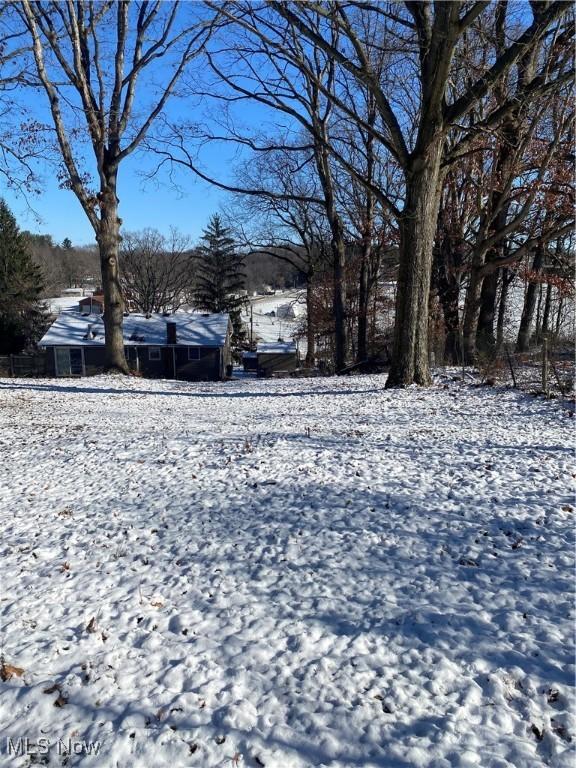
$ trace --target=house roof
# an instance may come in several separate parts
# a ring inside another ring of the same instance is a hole
[[[130,314],[124,317],[123,327],[124,345],[129,346],[162,346],[167,344],[167,332],[166,327],[168,322],[176,323],[177,333],[177,346],[223,347],[225,343],[229,324],[229,315],[225,313],[206,315],[195,313],[177,312],[170,315],[154,314],[148,316],[141,314]],[[104,328],[103,319],[100,314],[83,314],[79,312],[66,311],[60,314],[39,343],[40,346],[104,346]]]
[[[296,345],[293,341],[285,342],[277,341],[279,342],[262,342],[257,345],[257,354],[296,354]]]

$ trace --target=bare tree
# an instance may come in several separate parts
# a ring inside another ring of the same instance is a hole
[[[118,255],[120,236],[119,200],[117,194],[118,174],[122,162],[137,149],[164,108],[186,67],[201,52],[210,32],[211,20],[190,21],[190,7],[178,3],[111,1],[96,3],[86,0],[59,2],[37,2],[22,0],[15,6],[24,24],[33,48],[33,64],[39,84],[46,94],[63,164],[62,180],[76,195],[94,231],[99,248],[105,307],[104,313],[106,364],[107,370],[128,373],[122,334],[123,306]],[[86,166],[82,150],[85,143],[92,154],[90,165]],[[90,177],[89,168],[94,168],[95,181]]]
[[[570,9],[566,3],[532,4],[533,21],[523,28],[507,27],[506,44],[500,55],[487,61],[475,78],[449,100],[454,56],[459,44],[489,4],[484,2],[406,2],[404,10],[396,4],[298,3],[272,1],[266,4],[270,12],[259,29],[252,25],[253,32],[275,48],[280,45],[271,35],[279,29],[278,18],[288,23],[291,35],[299,35],[327,54],[340,70],[373,93],[378,112],[378,123],[372,130],[380,145],[390,153],[402,171],[404,180],[404,198],[400,207],[382,190],[374,190],[379,200],[398,218],[400,231],[400,252],[393,360],[387,386],[401,386],[413,383],[428,384],[430,380],[428,361],[428,308],[433,248],[445,159],[445,140],[449,130],[462,121],[510,69]],[[528,100],[573,77],[573,73],[553,67],[549,70],[545,63],[527,83],[520,93],[470,122],[465,137],[451,154],[454,160],[468,150],[466,143],[474,133],[496,125],[521,101]],[[396,48],[397,60],[382,79],[375,74],[371,50],[376,46]],[[398,85],[390,85],[395,73],[411,88],[413,105],[399,106]],[[333,97],[332,102],[343,113],[365,125],[348,107],[345,100]],[[246,9],[241,3],[236,15],[245,26]],[[380,37],[363,33],[375,24],[380,27]],[[369,14],[377,20],[368,26],[361,20]],[[348,167],[346,159],[336,152],[337,160]],[[318,14],[325,21],[318,25]],[[416,77],[406,74],[416,70]]]
[[[463,329],[465,356],[469,363],[474,362],[477,350],[486,356],[496,352],[495,322],[498,287],[503,270],[519,262],[529,249],[556,237],[560,230],[568,231],[574,220],[564,205],[560,205],[562,216],[545,216],[546,201],[560,158],[565,156],[566,130],[574,118],[568,88],[560,85],[532,100],[526,100],[523,95],[541,67],[551,71],[561,71],[569,58],[566,31],[555,30],[554,34],[541,38],[527,48],[507,74],[495,84],[488,107],[494,109],[503,104],[511,104],[500,124],[485,131],[476,153],[482,159],[476,174],[480,186],[478,192],[477,225],[470,241],[471,251],[470,278],[467,293]],[[494,17],[494,43],[496,56],[501,56],[505,49],[508,5],[503,3],[496,6]],[[537,16],[543,7],[535,6]],[[506,282],[501,297],[506,297]],[[482,103],[476,111],[485,107]]]
[[[229,22],[224,26],[224,43],[207,52],[209,69],[225,92],[217,86],[198,90],[200,96],[219,100],[220,105],[250,99],[268,107],[297,125],[298,142],[293,140],[294,130],[278,131],[271,139],[259,130],[250,135],[238,131],[229,123],[224,126],[224,135],[205,130],[202,137],[212,141],[231,141],[260,153],[280,150],[288,152],[307,151],[318,180],[318,195],[312,202],[306,196],[304,201],[319,203],[323,208],[329,227],[333,277],[333,300],[336,370],[345,368],[348,349],[345,310],[345,232],[334,179],[334,163],[330,152],[333,118],[333,96],[336,86],[334,60],[321,49],[311,46],[297,33],[293,34],[284,22],[280,40],[269,41],[265,34],[267,28],[259,13],[259,8],[250,4],[207,2],[208,6]],[[200,176],[229,191],[257,195],[264,190],[243,188],[237,185],[217,182],[212,175],[203,173],[187,145],[188,127],[182,126],[178,141],[171,140],[156,144],[153,149],[167,160],[188,167]],[[171,138],[176,134],[175,125],[169,127]],[[321,25],[322,17],[316,13],[316,21]],[[280,191],[277,196],[286,200],[286,195]]]
[[[193,287],[193,255],[190,249],[190,239],[172,228],[167,238],[151,228],[140,232],[123,233],[120,254],[122,268],[120,280],[124,297],[130,307],[144,313],[173,312],[189,301]]]
[[[238,194],[234,212],[231,218],[239,235],[242,246],[252,252],[266,254],[293,267],[304,276],[306,287],[306,316],[307,348],[306,361],[308,365],[314,365],[316,328],[313,297],[314,280],[319,270],[326,268],[329,258],[330,232],[324,209],[317,201],[321,193],[314,163],[314,157],[310,152],[294,151],[278,148],[258,155],[255,159],[242,164],[237,170],[237,184],[247,190],[259,190],[258,194]],[[248,224],[237,224],[244,220]]]

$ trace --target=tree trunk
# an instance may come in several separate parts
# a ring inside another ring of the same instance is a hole
[[[457,257],[452,239],[444,233],[443,226],[439,219],[438,236],[440,240],[434,247],[434,281],[437,295],[442,311],[445,338],[444,343],[444,364],[455,365],[461,363],[459,308],[459,296],[460,292],[459,279],[456,273],[455,264]]]
[[[510,283],[510,278],[508,269],[502,269],[502,283],[501,287],[500,300],[498,308],[497,329],[496,344],[498,351],[502,348],[504,340],[504,327],[506,315],[508,294]]]
[[[428,312],[434,239],[436,231],[440,196],[440,163],[443,140],[440,134],[430,141],[424,150],[411,164],[407,177],[405,206],[400,221],[400,252],[392,362],[386,386],[391,387],[409,386],[414,383],[424,386],[431,384],[428,355]]]
[[[104,300],[105,354],[105,371],[127,374],[129,370],[124,353],[123,324],[123,316],[124,306],[119,278],[119,265],[118,256],[120,237],[119,231],[120,223],[118,216],[118,200],[113,185],[100,195],[100,203],[101,215],[99,231],[97,237],[100,259]]]
[[[445,340],[444,351],[445,363],[449,365],[458,365],[462,360],[462,356],[460,336],[460,331],[459,310],[458,306],[459,298],[459,287],[456,285],[449,288],[442,297],[441,304],[444,318],[445,332]]]
[[[530,281],[526,290],[516,346],[516,352],[524,352],[528,351],[530,343],[531,328],[533,320],[536,303],[537,283]],[[532,267],[532,272],[540,272],[543,259],[543,249],[539,246],[535,252]]]
[[[496,304],[499,274],[499,270],[493,270],[483,278],[480,296],[480,305],[476,335],[476,342],[477,350],[482,354],[490,356],[494,356],[496,345],[496,339],[494,333],[494,323],[496,312]]]
[[[332,225],[333,235],[331,245],[333,260],[333,307],[335,327],[335,368],[336,374],[346,367],[347,336],[345,320],[346,316],[344,298],[344,277],[345,249],[341,227],[338,218]]]
[[[549,329],[550,317],[552,294],[552,284],[548,282],[547,286],[545,302],[543,317],[542,322],[542,327],[541,332],[543,337],[547,335]]]
[[[476,333],[478,316],[480,308],[480,302],[482,282],[481,269],[482,263],[482,259],[478,258],[472,265],[470,272],[470,277],[467,289],[464,314],[462,326],[463,328],[462,334],[463,354],[465,365],[474,365],[477,359],[476,348]]]
[[[312,275],[308,273],[307,277],[306,288],[307,329],[307,350],[305,362],[307,367],[313,367],[315,360],[315,327],[313,309],[313,298]]]
[[[539,343],[541,339],[541,324],[542,296],[543,293],[542,288],[542,284],[539,284],[538,289],[538,300],[536,314],[536,321],[534,335],[534,339],[535,343]]]
[[[555,338],[559,338],[561,327],[562,321],[562,317],[563,305],[564,301],[562,297],[559,298],[558,308],[556,317],[555,330]]]
[[[363,248],[359,279],[358,308],[357,349],[356,361],[361,362],[367,359],[368,355],[368,309],[369,299],[367,254]]]

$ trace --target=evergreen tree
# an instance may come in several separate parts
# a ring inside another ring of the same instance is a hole
[[[201,238],[201,244],[196,253],[196,272],[195,305],[199,309],[213,313],[228,312],[233,325],[233,345],[238,346],[244,341],[245,332],[241,319],[241,312],[246,300],[240,293],[244,289],[245,279],[243,258],[236,253],[234,242],[230,235],[230,230],[224,226],[218,214],[212,216]]]
[[[0,354],[15,354],[21,352],[25,347],[38,340],[46,327],[47,313],[39,301],[43,286],[40,268],[32,261],[25,236],[20,232],[15,219],[5,202],[0,199]]]

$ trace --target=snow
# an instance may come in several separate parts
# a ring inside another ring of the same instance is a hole
[[[57,314],[63,311],[69,311],[78,309],[80,299],[82,298],[82,294],[78,295],[56,297],[52,298],[48,298],[43,300],[46,307],[52,314]]]
[[[169,315],[157,314],[148,315],[132,313],[124,317],[123,322],[124,343],[129,346],[148,345],[165,345],[167,341],[167,322],[177,323],[177,345],[194,346],[221,347],[225,344],[229,321],[229,316],[225,313],[205,315],[194,313],[177,312]],[[60,345],[85,346],[104,346],[104,324],[101,314],[86,314],[68,311],[60,314],[38,344],[42,347]]]
[[[292,339],[301,331],[301,315],[305,313],[303,291],[278,292],[275,296],[255,297],[250,299],[252,306],[252,325],[254,338],[264,342],[277,342],[279,338]],[[277,316],[279,308],[288,304],[293,307],[297,318],[281,317]],[[243,322],[250,328],[251,319],[249,307],[242,316]],[[304,340],[300,339],[299,343],[301,351],[305,346]],[[270,315],[271,311],[275,313],[274,317]]]
[[[295,342],[262,342],[257,344],[257,354],[295,354],[297,350]]]
[[[30,757],[7,757],[5,737],[50,740],[49,765],[131,767],[404,768],[566,768],[574,764],[574,578],[572,419],[558,405],[513,393],[451,383],[423,390],[386,391],[383,377],[259,380],[206,384],[104,377],[73,380],[0,380],[0,544],[2,644],[3,661],[24,671],[0,683],[0,765],[30,766]],[[58,739],[76,751],[67,762]]]

